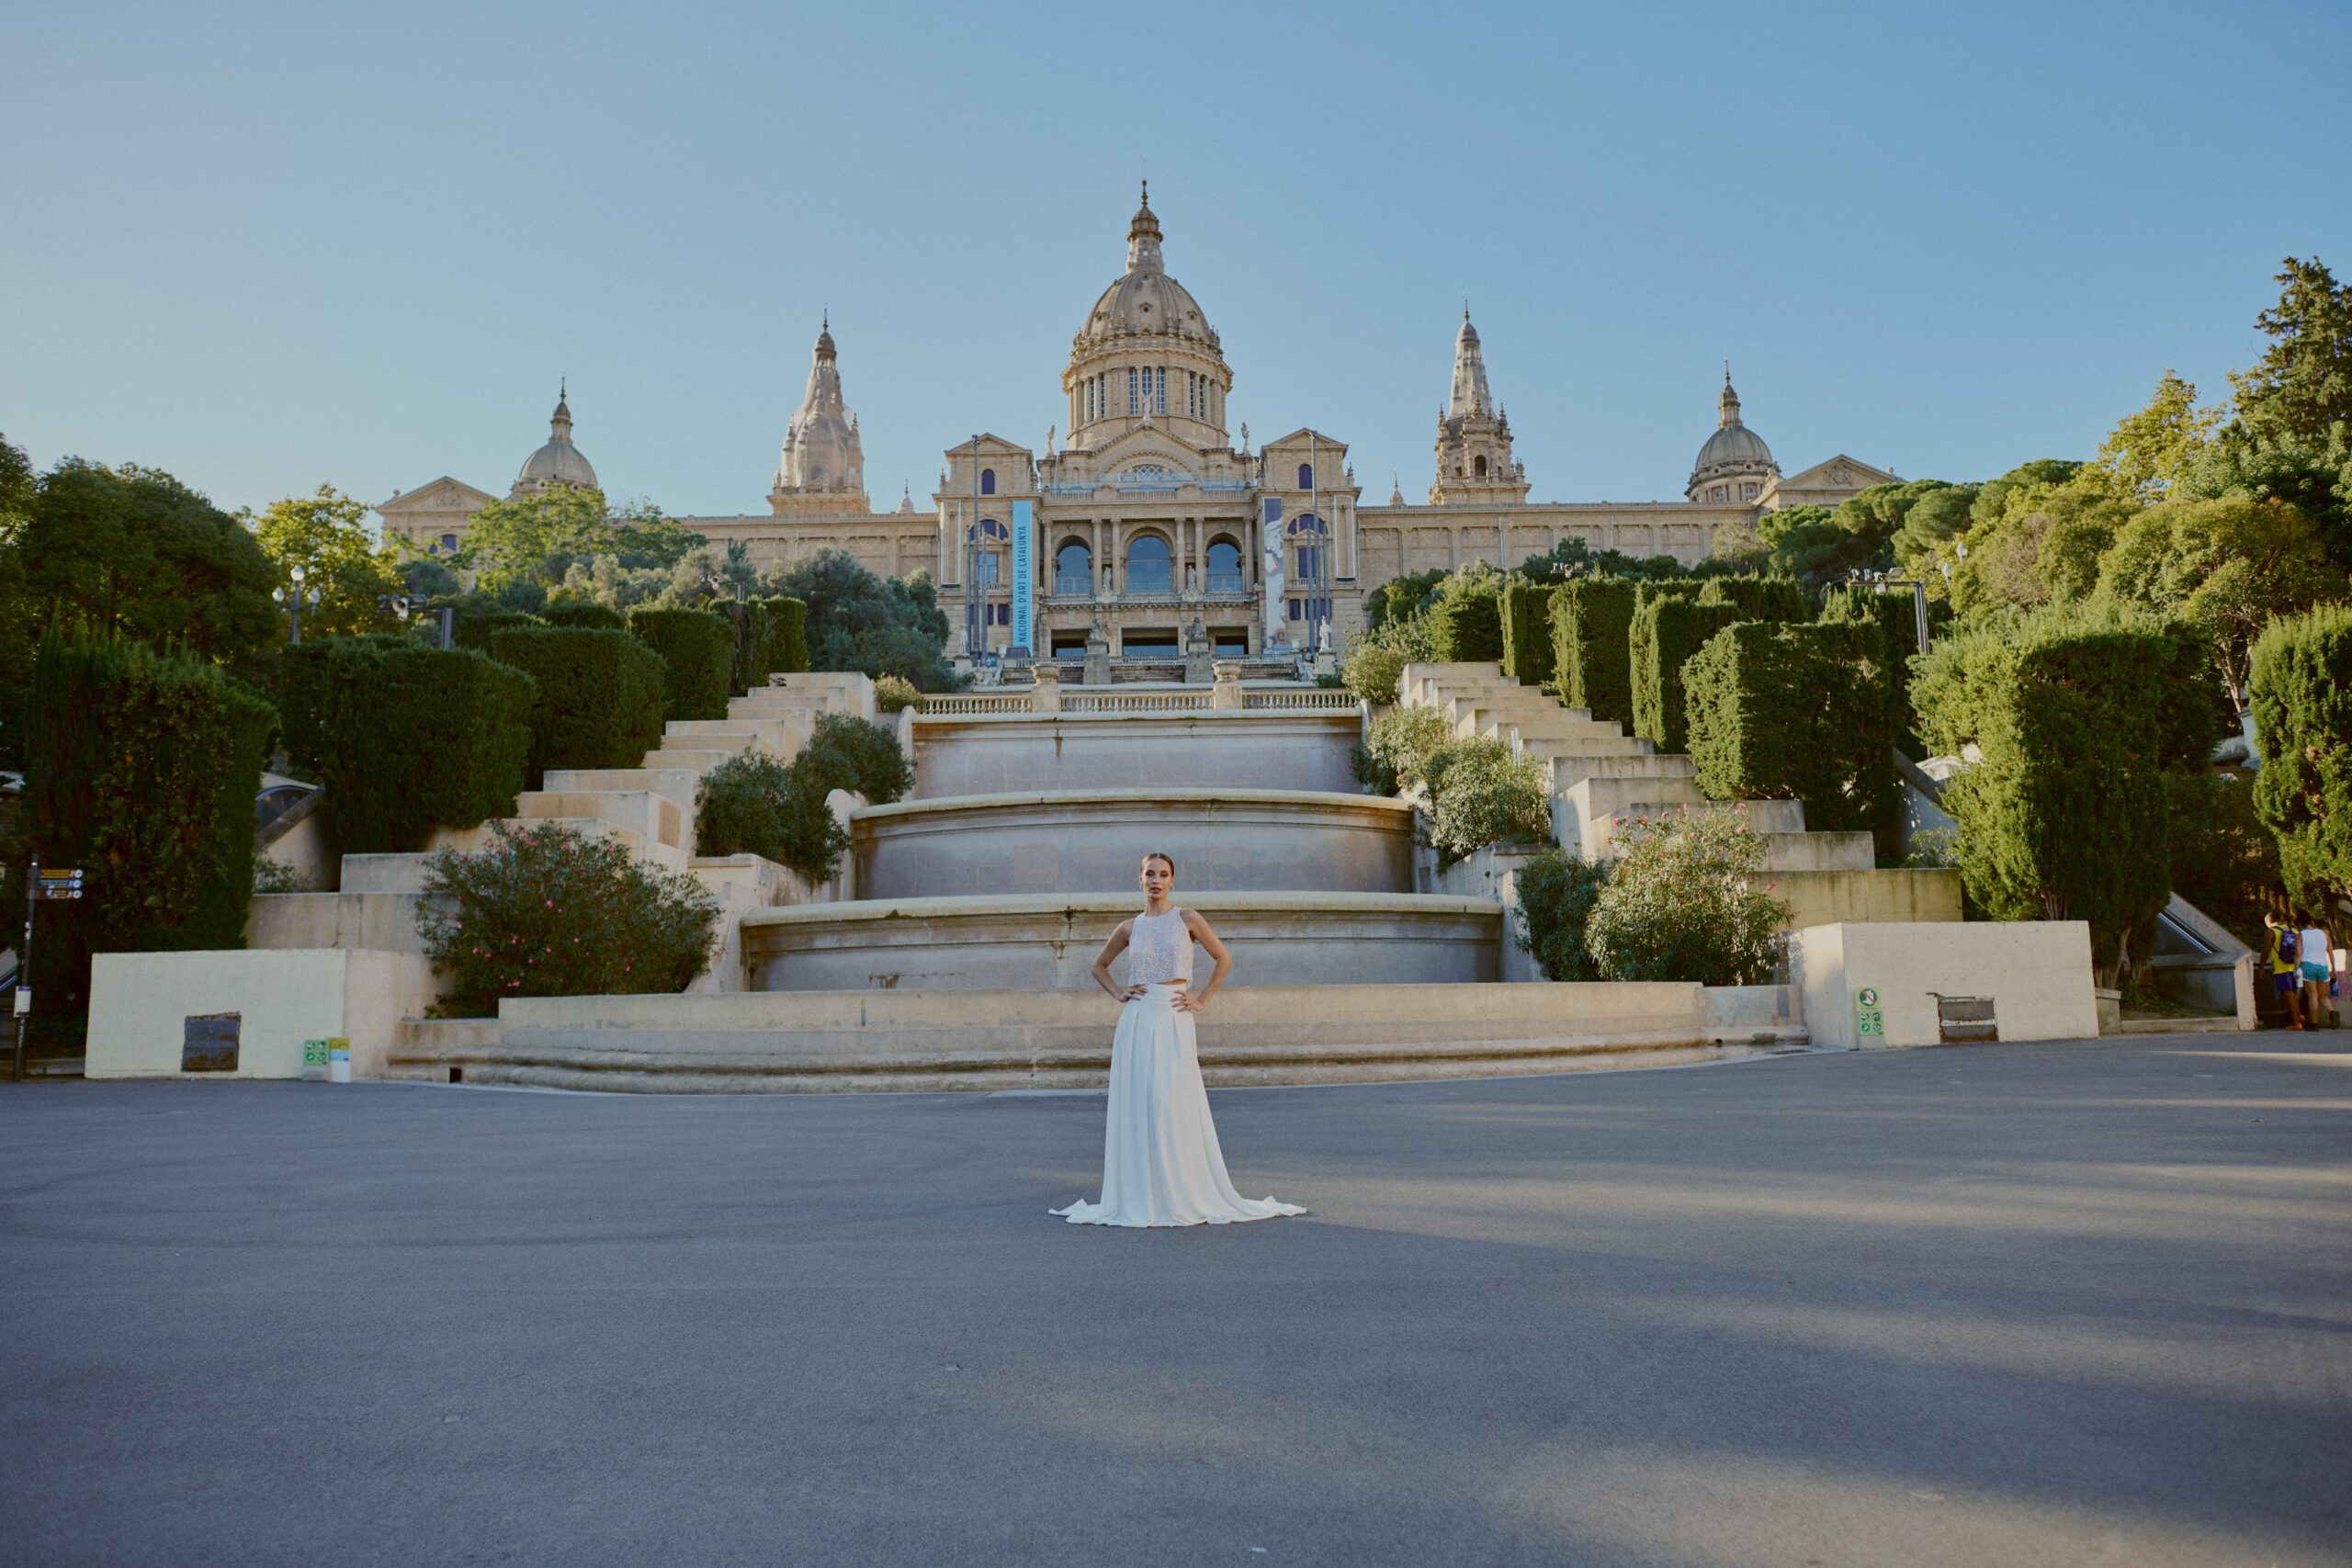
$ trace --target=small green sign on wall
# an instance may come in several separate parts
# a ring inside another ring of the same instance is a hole
[[[1884,1033],[1883,1016],[1876,988],[1865,987],[1856,992],[1857,1038],[1875,1036],[1883,1040]]]

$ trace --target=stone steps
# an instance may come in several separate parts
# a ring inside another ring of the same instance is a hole
[[[646,767],[624,769],[548,770],[541,786],[548,792],[651,791],[691,809],[695,804],[699,773],[689,768]]]

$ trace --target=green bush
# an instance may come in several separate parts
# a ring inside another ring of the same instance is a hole
[[[1422,706],[1399,707],[1371,722],[1365,742],[1359,744],[1356,774],[1374,793],[1392,795],[1420,780],[1424,761],[1453,740],[1452,731],[1437,710]]]
[[[1377,584],[1365,596],[1363,605],[1368,630],[1378,631],[1397,622],[1419,619],[1428,608],[1440,586],[1450,574],[1445,568],[1435,568],[1413,574],[1400,576]]]
[[[1567,706],[1588,709],[1594,719],[1631,725],[1634,717],[1630,655],[1630,637],[1637,584],[1624,578],[1580,578],[1561,584],[1551,604],[1555,689]]]
[[[560,823],[492,824],[492,844],[471,855],[446,851],[433,855],[417,923],[435,972],[445,977],[445,993],[433,1010],[439,1016],[490,1017],[506,998],[639,994],[681,991],[707,967],[714,945],[719,905],[694,876],[642,864],[616,838],[581,833]]]
[[[2097,968],[2109,985],[2171,890],[2165,772],[2199,765],[2227,720],[2199,639],[2143,618],[2048,613],[2008,620],[1991,620],[1940,642],[1922,663],[1913,692],[1932,745],[1951,754],[1976,745],[1983,758],[1946,784],[1942,803],[1959,825],[1958,859],[1969,897],[1990,919],[2084,920],[2090,926]]]
[[[1802,584],[1792,578],[1751,575],[1729,575],[1705,579],[1696,598],[1699,604],[1727,604],[1740,609],[1742,620],[1789,622],[1807,621],[1813,618],[1812,605]]]
[[[1690,751],[1705,794],[1717,800],[1797,799],[1804,803],[1806,827],[1815,830],[1871,830],[1892,851],[1899,841],[1903,813],[1900,786],[1893,767],[1882,676],[1885,656],[1880,629],[1867,623],[1826,626],[1742,621],[1715,635],[1682,666]]]
[[[727,717],[734,664],[734,627],[725,616],[707,611],[639,607],[628,612],[629,631],[664,660],[668,696],[664,717],[673,720],[710,720]]]
[[[1443,767],[1436,775],[1429,812],[1429,841],[1439,852],[1441,870],[1488,845],[1502,842],[1551,842],[1550,800],[1544,770],[1534,759],[1517,755],[1509,744],[1498,739],[1479,738],[1454,741],[1445,750]]]
[[[758,854],[795,871],[813,884],[831,880],[851,837],[827,807],[825,793],[796,776],[796,770],[764,753],[750,750],[723,761],[704,775],[697,788],[695,837],[697,852],[702,855]]]
[[[767,643],[762,660],[766,674],[802,672],[809,669],[809,651],[807,637],[808,605],[797,598],[777,595],[754,600],[765,613]],[[764,674],[758,684],[767,684]]]
[[[2284,879],[2298,905],[2317,908],[2326,895],[2352,892],[2352,607],[2332,606],[2273,623],[2253,645],[2248,688],[2263,763],[2255,786],[2256,809],[2278,840]]]
[[[1887,725],[1894,744],[1916,761],[1926,755],[1910,697],[1911,662],[1919,651],[1915,604],[1910,591],[1883,591],[1858,584],[1844,584],[1828,591],[1819,620],[1826,625],[1871,624],[1880,628],[1887,656],[1881,667],[1883,694],[1888,715]]]
[[[30,976],[40,1008],[31,1032],[45,1050],[79,1040],[88,1004],[90,957],[95,952],[241,948],[254,875],[254,804],[277,718],[269,705],[204,660],[97,632],[51,629],[39,644],[23,707],[26,770],[19,827],[25,845],[46,867],[84,869],[84,897],[42,906]]]
[[[467,594],[455,602],[456,614],[453,619],[453,640],[457,648],[487,651],[491,638],[498,632],[513,628],[543,626],[550,623],[533,614],[499,605],[494,602]]]
[[[1532,954],[1547,978],[1556,981],[1589,981],[1599,978],[1586,944],[1587,925],[1608,877],[1608,866],[1586,861],[1571,852],[1555,849],[1534,858],[1518,871],[1516,880],[1521,929],[1514,934],[1521,949]]]
[[[627,631],[627,619],[619,611],[594,602],[571,601],[548,604],[537,617],[550,626],[582,628],[613,631]],[[493,631],[488,640],[494,643],[498,632]]]
[[[1561,585],[1512,578],[1507,583],[1499,599],[1503,672],[1524,684],[1549,689],[1553,682],[1555,671],[1551,605]]]
[[[821,801],[829,791],[839,789],[864,795],[869,804],[883,805],[899,800],[913,784],[913,771],[892,729],[845,715],[827,714],[819,716],[812,735],[792,764],[793,774]]]
[[[926,710],[926,698],[909,681],[898,675],[885,674],[875,682],[877,712],[894,715],[910,707],[920,713]]]
[[[1618,819],[1614,837],[1625,851],[1596,898],[1586,926],[1587,948],[1602,979],[1689,981],[1708,985],[1762,984],[1772,979],[1781,949],[1776,933],[1791,916],[1763,871],[1766,845],[1738,807],[1677,808],[1656,818]]]
[[[1662,754],[1684,751],[1686,745],[1686,701],[1682,673],[1683,665],[1714,633],[1745,618],[1736,605],[1700,604],[1690,595],[1670,593],[1639,594],[1630,638],[1635,734],[1651,739]]]
[[[494,636],[488,650],[496,660],[528,673],[537,683],[529,767],[532,786],[537,788],[548,769],[636,769],[661,742],[667,695],[662,658],[626,632],[585,626],[508,629]]]
[[[1499,600],[1503,579],[1481,561],[1445,579],[1425,615],[1433,658],[1442,662],[1498,662],[1503,655]]]
[[[322,827],[340,853],[415,852],[435,827],[465,828],[514,813],[531,752],[535,682],[526,673],[465,648],[446,651],[394,637],[331,638],[288,650],[304,693],[300,728],[288,728],[287,744],[291,760],[314,774],[328,791],[320,807]]]
[[[1405,664],[1429,661],[1433,658],[1426,622],[1417,618],[1395,618],[1351,637],[1341,667],[1342,683],[1358,697],[1376,706],[1390,706],[1399,700],[1398,685]]]

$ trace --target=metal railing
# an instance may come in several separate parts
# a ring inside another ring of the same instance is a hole
[[[1237,573],[1208,573],[1205,579],[1205,592],[1209,593],[1238,593],[1244,591],[1242,575]]]
[[[1081,597],[1090,594],[1092,591],[1091,579],[1082,574],[1067,576],[1057,575],[1053,581],[1052,593],[1057,596]]]

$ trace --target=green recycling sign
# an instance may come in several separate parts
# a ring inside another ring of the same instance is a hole
[[[1858,1037],[1873,1036],[1884,1038],[1884,1022],[1879,994],[1875,988],[1865,987],[1856,991],[1856,1019]]]

